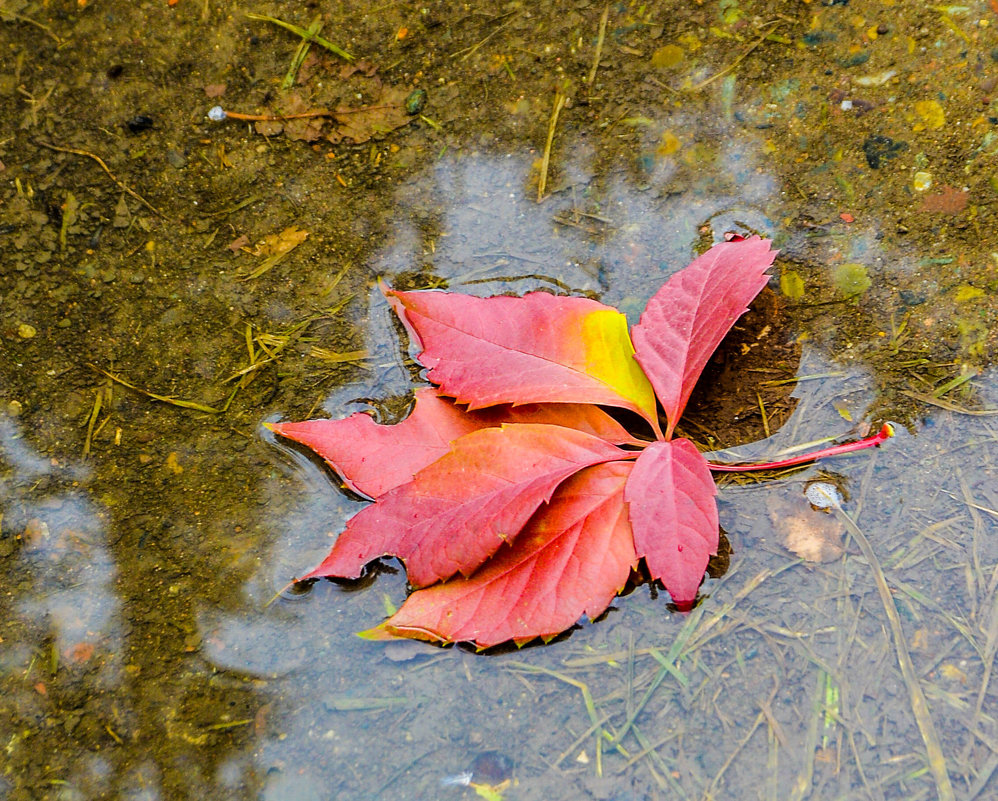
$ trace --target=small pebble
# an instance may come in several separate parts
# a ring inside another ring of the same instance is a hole
[[[843,497],[837,487],[830,483],[826,482],[814,482],[806,487],[805,494],[809,502],[815,507],[822,509],[840,506],[843,501]]]
[[[422,112],[426,104],[428,95],[425,89],[420,89],[415,90],[409,94],[405,101],[405,110],[407,114],[412,115],[418,114]]]
[[[133,134],[137,134],[148,130],[153,127],[154,123],[153,119],[147,115],[136,115],[125,122],[125,127]]]
[[[37,330],[29,324],[23,323],[18,326],[18,335],[24,339],[30,339],[36,336]]]
[[[11,400],[6,407],[7,414],[13,417],[19,416],[23,410],[22,404],[16,400]]]
[[[511,758],[499,751],[488,751],[477,754],[469,768],[476,782],[492,785],[498,784],[512,777],[513,769],[513,762]]]
[[[913,177],[913,181],[912,183],[913,189],[920,192],[928,190],[932,185],[932,177],[931,173],[924,171],[917,171]]]
[[[181,169],[186,166],[186,158],[180,151],[175,148],[169,148],[166,153],[166,157],[169,164],[176,169]]]

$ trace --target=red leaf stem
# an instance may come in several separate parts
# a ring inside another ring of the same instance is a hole
[[[710,470],[716,472],[738,472],[772,470],[810,463],[818,459],[861,450],[871,447],[878,446],[894,435],[894,429],[889,423],[885,423],[878,433],[857,441],[836,445],[813,452],[771,462],[753,463],[718,463],[708,462]]]

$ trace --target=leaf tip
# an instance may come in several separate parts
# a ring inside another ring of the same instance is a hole
[[[398,639],[398,636],[384,623],[372,628],[358,632],[356,632],[356,636],[362,639],[370,641],[388,641]]]
[[[680,600],[673,596],[673,604],[678,612],[686,613],[690,612],[694,608],[696,599],[695,596],[691,599]]]

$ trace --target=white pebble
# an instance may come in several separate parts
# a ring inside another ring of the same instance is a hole
[[[835,485],[827,482],[813,482],[805,489],[805,494],[809,502],[815,507],[823,509],[834,507],[839,507],[843,501],[843,496]]]

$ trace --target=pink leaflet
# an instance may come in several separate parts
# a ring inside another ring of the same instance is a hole
[[[583,469],[558,488],[548,505],[541,507],[512,544],[504,547],[469,578],[458,577],[411,594],[399,611],[382,626],[390,633],[446,642],[468,641],[483,649],[510,640],[522,643],[538,637],[550,638],[574,625],[584,613],[592,620],[604,611],[625,583],[637,561],[622,491],[633,465],[625,462],[613,462]]]
[[[417,472],[448,452],[453,441],[466,434],[483,427],[482,423],[466,414],[462,408],[438,396],[433,388],[424,388],[416,391],[415,407],[407,418],[396,425],[378,425],[370,414],[362,411],[340,420],[313,420],[296,423],[283,423],[270,426],[275,433],[298,442],[312,449],[336,471],[351,490],[375,499],[394,487],[411,481]]]
[[[530,404],[514,407],[494,407],[470,413],[452,401],[438,396],[434,388],[416,389],[414,407],[408,417],[394,425],[378,425],[368,413],[360,412],[339,420],[327,419],[269,425],[275,433],[305,445],[322,457],[340,476],[347,488],[375,499],[393,488],[412,480],[415,474],[448,452],[454,440],[475,430],[510,423],[546,423],[571,427],[602,438],[614,444],[634,443],[634,439],[623,427],[601,409],[588,404]]]
[[[460,573],[468,576],[505,542],[513,541],[537,508],[549,498],[562,481],[587,466],[628,457],[628,453],[599,438],[573,429],[547,424],[512,424],[472,432],[455,441],[450,451],[417,474],[413,481],[390,490],[352,518],[322,563],[301,579],[324,577],[358,577],[367,562],[384,555],[399,556],[405,563],[410,584],[424,586]]]
[[[777,252],[770,249],[770,241],[754,236],[748,239],[717,244],[671,278],[649,301],[638,324],[631,329],[637,360],[648,376],[665,411],[668,423],[665,439],[670,439],[696,382],[711,356],[733,324],[767,283],[766,269],[772,264]]]
[[[703,577],[709,556],[716,552],[719,540],[717,507],[714,499],[716,488],[706,460],[689,440],[681,439],[651,443],[637,458],[625,489],[625,499],[629,504],[636,554],[645,559],[652,578],[662,580],[678,606],[691,606]]]
[[[501,404],[546,403],[587,403],[621,407],[639,413],[657,430],[656,404],[650,383],[637,364],[623,315],[613,308],[586,298],[555,296],[537,291],[521,297],[498,297],[480,298],[454,293],[431,291],[402,292],[383,288],[389,301],[421,351],[417,359],[428,368],[427,379],[440,386],[440,392],[475,410]]]
[[[573,428],[596,436],[616,445],[631,444],[645,444],[635,439],[625,428],[607,413],[595,405],[579,403],[532,403],[513,406],[495,406],[468,413],[471,418],[480,421],[484,425],[500,425],[504,423],[545,423]]]

